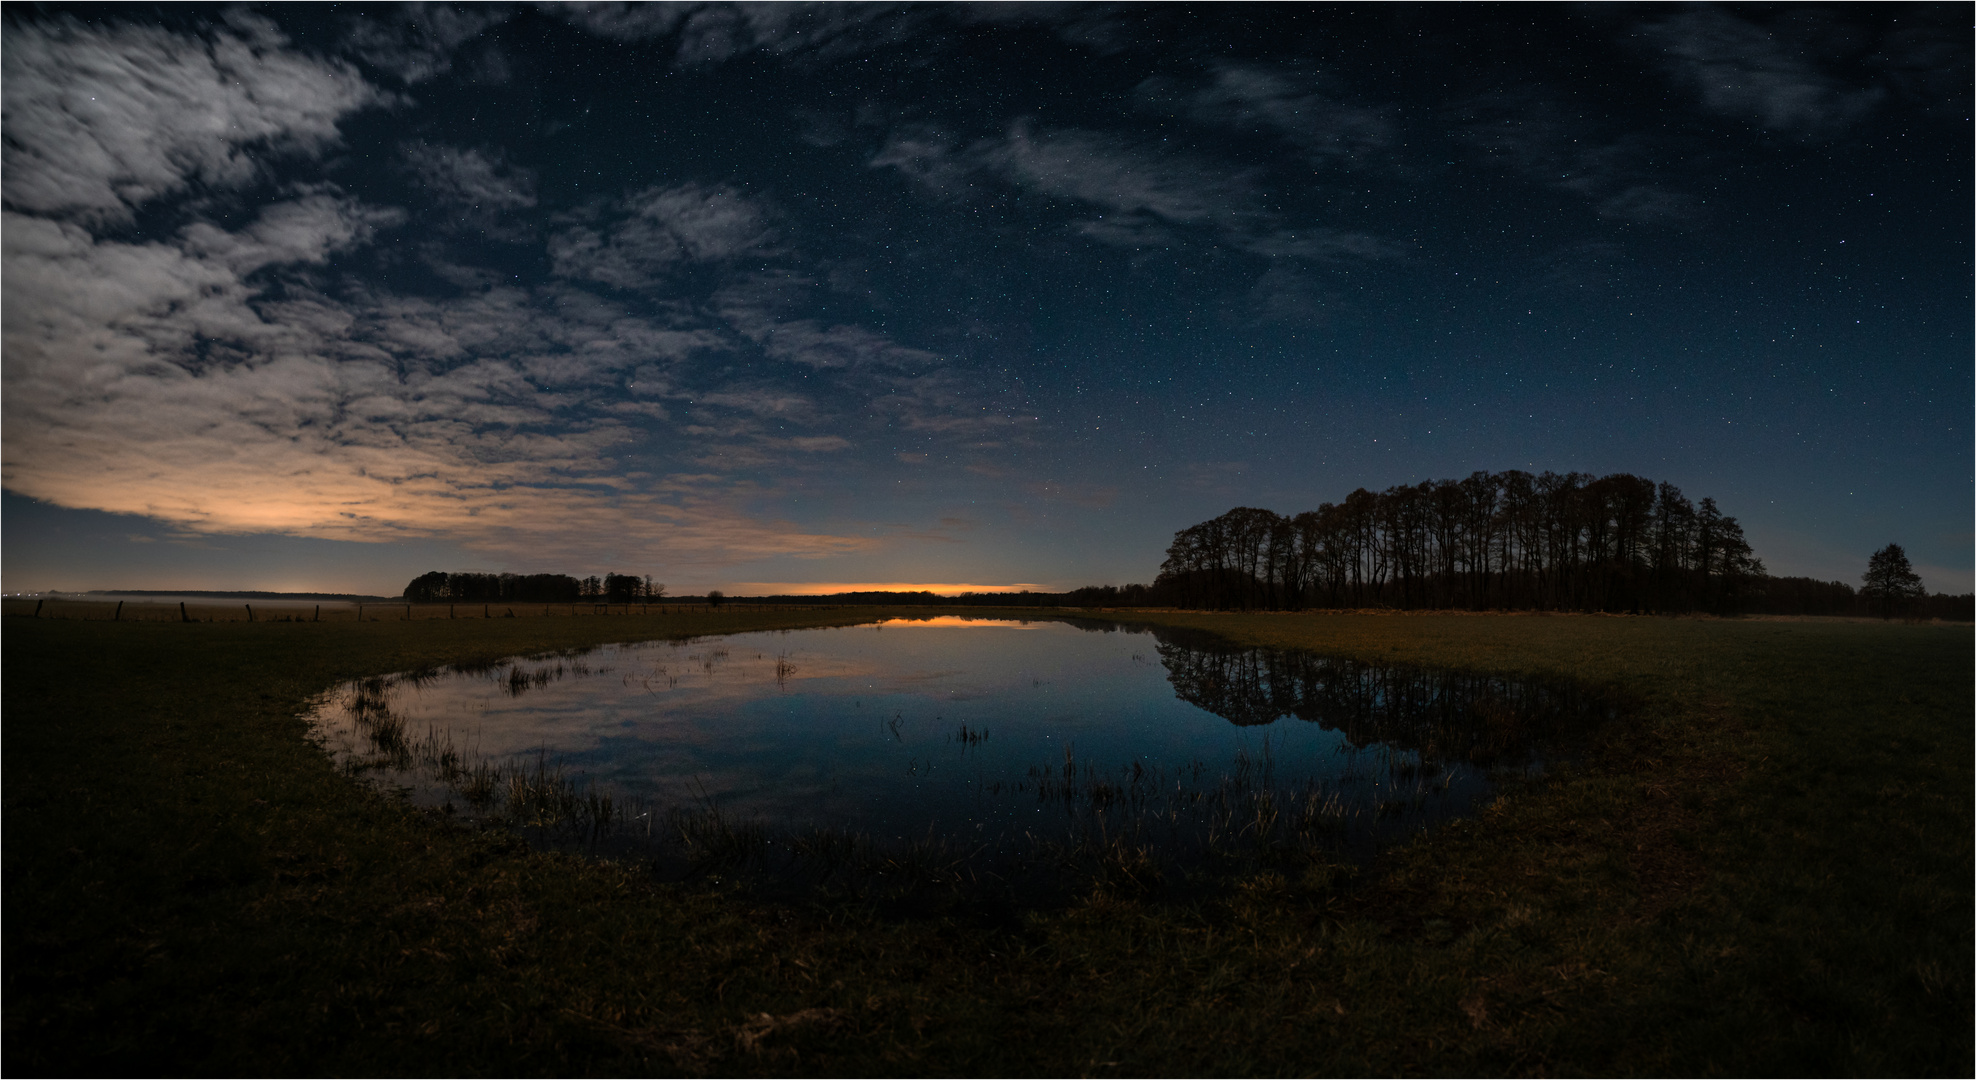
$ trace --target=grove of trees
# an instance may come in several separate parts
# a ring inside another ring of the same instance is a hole
[[[1738,524],[1709,498],[1693,503],[1675,486],[1628,474],[1532,473],[1515,470],[1351,493],[1340,502],[1290,516],[1245,506],[1178,532],[1150,592],[1155,602],[1187,607],[1266,609],[1357,607],[1584,610],[1645,612],[1731,609],[1766,576]]]
[[[571,603],[575,602],[630,603],[656,600],[664,595],[666,586],[654,582],[652,578],[612,573],[580,579],[565,574],[451,573],[432,571],[411,580],[403,594],[407,601],[473,603],[513,602],[530,603]]]

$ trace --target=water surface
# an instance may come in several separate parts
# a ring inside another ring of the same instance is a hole
[[[992,848],[1121,835],[1174,852],[1279,840],[1362,845],[1474,810],[1504,777],[1540,770],[1559,733],[1602,715],[1606,706],[1570,686],[1330,658],[1294,651],[1231,648],[1217,639],[1108,624],[945,618],[608,646],[580,654],[514,660],[479,670],[373,680],[343,688],[318,711],[319,729],[338,759],[386,778],[426,804],[486,812],[524,801],[514,778],[556,772],[576,790],[607,793],[620,831],[652,830],[668,811],[696,809],[790,833],[824,829],[883,843],[937,840]]]

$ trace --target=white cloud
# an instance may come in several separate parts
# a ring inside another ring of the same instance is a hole
[[[14,209],[98,221],[128,221],[134,208],[198,182],[237,187],[260,176],[257,152],[318,153],[338,140],[337,121],[381,97],[351,66],[286,51],[268,30],[247,38],[221,30],[204,40],[149,27],[121,26],[101,30],[65,20],[9,28],[4,56],[5,198]]]
[[[362,239],[381,211],[316,194],[274,206],[234,233],[200,222],[170,242],[130,243],[97,239],[74,224],[8,213],[1,236],[6,296],[5,482],[8,489],[64,506],[140,514],[202,532],[259,532],[365,541],[439,535],[490,550],[554,549],[580,555],[586,544],[644,545],[704,561],[856,551],[868,543],[759,520],[742,508],[748,489],[733,476],[632,479],[622,461],[663,432],[664,405],[625,410],[626,381],[662,384],[678,377],[665,362],[720,340],[705,330],[666,327],[617,314],[583,294],[503,289],[446,302],[388,297],[333,299],[290,279],[281,303],[268,302],[246,276],[315,262]],[[785,433],[741,433],[756,465],[842,450],[843,436],[799,430]],[[799,421],[812,410],[795,395],[771,389],[710,395],[709,403]]]
[[[822,472],[886,425],[932,438],[973,439],[1000,423],[948,360],[870,329],[787,317],[815,288],[762,205],[726,186],[658,186],[566,219],[550,248],[560,280],[528,289],[427,246],[428,267],[463,288],[451,296],[400,295],[339,269],[406,217],[324,183],[288,185],[256,208],[270,154],[319,154],[338,142],[337,124],[353,110],[386,99],[347,66],[298,54],[251,17],[204,40],[155,30],[91,30],[70,22],[9,32],[6,75],[8,208],[0,225],[0,286],[5,292],[4,486],[61,506],[145,515],[195,533],[268,533],[364,541],[437,536],[487,550],[569,552],[634,545],[703,563],[862,551],[874,542],[795,526],[754,510],[780,493],[750,479]],[[405,159],[443,204],[511,215],[536,205],[533,177],[488,149],[416,144]],[[176,198],[184,226],[138,239],[118,230],[138,207]],[[643,290],[632,305],[585,281]],[[108,86],[100,110],[77,104]]]

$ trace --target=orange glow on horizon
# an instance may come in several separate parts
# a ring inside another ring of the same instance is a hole
[[[1038,628],[1026,619],[1020,622],[1005,618],[995,619],[974,618],[958,616],[938,616],[921,619],[886,619],[874,625],[881,627],[948,627],[1014,629],[1028,630]]]
[[[730,587],[737,595],[822,595],[857,592],[929,592],[948,596],[971,592],[978,593],[1015,593],[1025,591],[1047,591],[1044,586],[1033,583],[999,584],[941,583],[905,583],[773,582],[737,582]]]

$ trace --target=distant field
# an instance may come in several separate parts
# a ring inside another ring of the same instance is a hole
[[[568,603],[418,604],[325,600],[320,602],[289,599],[256,600],[190,599],[185,601],[72,599],[67,597],[42,600],[11,598],[0,602],[3,615],[81,621],[234,622],[386,622],[537,617],[568,617],[732,614],[741,611],[816,611],[823,607],[794,607],[741,603],[712,608],[704,603],[607,604],[588,602]]]
[[[4,604],[5,1068],[14,1072],[1175,1074],[1322,1073],[1957,1074],[1972,1072],[1972,628],[1830,620],[1118,612],[1119,617],[1207,628],[1233,640],[1416,663],[1579,678],[1629,695],[1639,707],[1599,737],[1583,762],[1374,862],[1251,876],[1209,901],[1122,894],[1098,884],[1070,908],[992,919],[963,905],[892,918],[850,900],[769,902],[730,882],[660,885],[636,868],[532,853],[506,835],[471,834],[339,776],[307,739],[298,714],[314,693],[361,675],[632,639],[829,624],[910,614],[909,609],[600,611],[583,604],[485,612],[384,604],[332,620],[251,624],[224,605],[154,618],[11,601]]]

